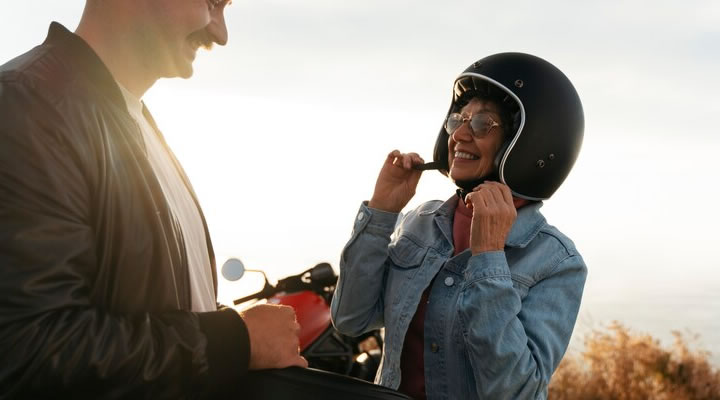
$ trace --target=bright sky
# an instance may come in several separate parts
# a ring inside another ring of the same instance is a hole
[[[590,269],[579,325],[582,329],[617,318],[633,328],[667,338],[671,329],[686,329],[701,334],[705,347],[720,354],[720,263],[718,259],[720,212],[717,207],[720,140],[715,120],[720,113],[720,4],[717,0],[659,1],[515,1],[511,2],[376,0],[345,2],[333,0],[235,0],[226,12],[231,35],[228,46],[198,55],[192,80],[161,80],[144,98],[194,183],[207,216],[219,262],[233,255],[241,258],[249,268],[265,269],[274,280],[327,260],[336,268],[360,201],[370,197],[381,162],[389,150],[417,151],[428,160],[450,100],[452,80],[474,60],[501,51],[526,51],[551,61],[572,79],[584,104],[586,119],[585,141],[577,165],[561,190],[542,208],[549,220],[574,240]],[[50,20],[57,20],[74,30],[85,2],[77,0],[4,1],[0,8],[0,64],[43,40]],[[429,199],[450,197],[454,187],[437,172],[426,173],[409,208]],[[232,299],[249,290],[241,283],[221,283],[221,299]]]

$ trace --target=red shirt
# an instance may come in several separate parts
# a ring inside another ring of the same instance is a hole
[[[426,400],[424,374],[424,326],[425,314],[429,300],[429,294],[432,282],[423,293],[415,314],[408,328],[401,355],[401,380],[399,391],[418,400]],[[458,254],[469,247],[470,231],[472,215],[472,211],[466,207],[463,201],[458,201],[458,205],[455,210],[453,224],[453,233],[454,255]]]

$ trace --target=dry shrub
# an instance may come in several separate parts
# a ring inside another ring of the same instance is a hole
[[[551,381],[549,389],[549,399],[554,400],[571,400],[580,399],[603,400],[644,400],[648,399],[667,400],[720,400],[720,370],[715,370],[709,360],[709,352],[702,350],[691,350],[687,340],[678,332],[673,332],[675,339],[674,345],[669,349],[663,348],[658,340],[646,334],[635,334],[618,322],[614,322],[605,330],[594,330],[585,337],[585,348],[580,355],[567,355],[560,364]]]

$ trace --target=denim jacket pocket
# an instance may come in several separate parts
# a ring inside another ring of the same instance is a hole
[[[424,259],[428,249],[417,244],[411,239],[405,236],[401,236],[395,241],[391,243],[388,248],[389,256],[393,267],[397,267],[403,269],[415,268],[421,265]]]
[[[412,287],[413,279],[421,269],[420,267],[425,259],[428,249],[419,245],[409,238],[402,236],[390,244],[388,249],[389,254],[388,263],[389,265],[386,295],[386,304],[398,305],[400,301],[406,298],[408,292],[413,292]]]

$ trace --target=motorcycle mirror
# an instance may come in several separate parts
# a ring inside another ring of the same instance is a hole
[[[245,272],[245,268],[243,262],[236,258],[230,258],[223,264],[221,268],[221,272],[224,278],[229,281],[235,281],[239,280],[243,276]]]

